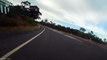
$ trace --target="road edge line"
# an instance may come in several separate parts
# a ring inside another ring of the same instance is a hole
[[[70,36],[71,35],[64,34],[64,33],[54,29],[50,28],[47,28],[53,31],[62,35],[71,39],[73,39],[79,42],[83,42],[79,40],[74,37]]]
[[[40,33],[28,40],[15,48],[4,55],[0,58],[0,60],[4,60],[8,59],[9,55],[10,56],[17,51],[29,43],[42,34],[45,30],[45,27]]]

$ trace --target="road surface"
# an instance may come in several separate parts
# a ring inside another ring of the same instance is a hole
[[[88,43],[84,41],[71,37],[67,36],[54,30],[50,29],[46,27],[42,28],[39,29],[39,30],[19,32],[13,33],[0,33],[1,34],[0,37],[0,58],[1,56],[0,60],[107,60],[107,49],[105,49],[94,44]]]

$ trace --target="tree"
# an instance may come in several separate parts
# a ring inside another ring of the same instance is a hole
[[[80,30],[81,32],[85,32],[87,30],[85,28],[81,27]]]
[[[104,42],[106,42],[106,38],[104,38]]]
[[[23,1],[22,0],[21,5],[27,8],[29,8],[31,4],[29,1]]]
[[[92,31],[89,33],[92,35],[95,33]]]
[[[29,12],[29,16],[34,18],[35,19],[39,19],[40,18],[39,15],[42,15],[40,11],[39,10],[38,6],[30,6]]]
[[[32,6],[30,2],[28,1],[22,1],[21,4],[23,5],[11,6],[10,11],[9,15],[10,14],[14,16],[15,15],[25,16],[30,17],[34,19],[39,19],[40,17],[38,16],[42,15],[40,11],[39,10],[38,6]]]
[[[45,23],[48,23],[48,19],[45,19]]]

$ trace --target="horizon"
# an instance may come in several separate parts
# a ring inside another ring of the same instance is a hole
[[[63,0],[65,1],[57,0],[44,0],[46,1],[42,0],[31,0],[33,1],[27,0],[30,2],[34,5],[37,5],[39,7],[42,14],[41,19],[49,19],[47,20],[52,21],[56,23],[57,24],[61,24],[61,25],[73,28],[80,29],[78,28],[83,27],[88,31],[93,31],[94,33],[94,34],[103,39],[106,38],[107,40],[107,25],[106,27],[107,20],[106,15],[107,17],[107,6],[106,2],[107,2],[106,0]],[[20,2],[22,1],[26,1],[24,0],[19,0],[15,1],[11,0],[7,0],[13,3],[15,5],[22,3]]]

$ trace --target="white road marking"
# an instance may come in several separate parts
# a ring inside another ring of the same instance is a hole
[[[78,39],[68,35],[63,33],[64,32],[61,32],[51,28],[47,28],[49,29],[60,34],[72,39],[77,40],[75,41],[83,42],[79,40]]]
[[[81,42],[83,42],[71,36],[67,35],[64,35],[67,37],[73,39],[77,41]]]
[[[69,35],[65,34],[64,33],[54,29],[47,27],[49,29],[55,32],[65,36],[69,38],[73,39],[82,43],[82,41],[76,38]],[[103,48],[103,49],[107,49],[107,47],[105,47],[102,45],[96,44],[96,45]],[[95,44],[94,42],[90,42],[91,44]],[[84,41],[88,41],[89,42],[88,40],[84,40]]]
[[[11,55],[26,45],[39,36],[45,31],[45,27],[43,31],[42,31],[38,34],[32,38],[20,45],[9,52],[5,54],[5,55],[0,58],[0,60],[5,60]]]

